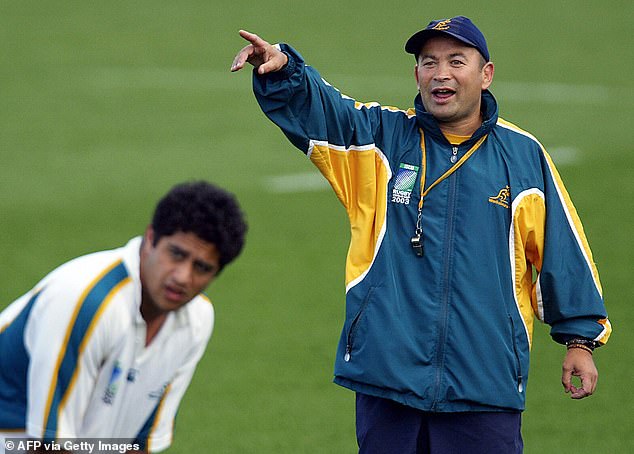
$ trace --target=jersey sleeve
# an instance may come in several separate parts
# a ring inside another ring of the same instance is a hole
[[[540,157],[544,183],[543,192],[539,190],[527,191],[519,206],[514,207],[514,224],[516,243],[521,243],[525,251],[525,259],[535,267],[537,275],[532,285],[531,304],[538,318],[551,326],[551,335],[555,341],[562,343],[573,337],[581,337],[594,340],[605,345],[611,333],[611,327],[604,304],[599,276],[581,221],[559,174],[552,160],[546,151],[542,149]],[[524,278],[530,285],[530,273],[524,273]],[[523,267],[521,263],[516,263],[517,268]]]
[[[288,56],[288,62],[285,68],[277,72],[261,75],[254,71],[253,76],[253,86],[257,101],[265,114],[279,126],[293,144],[305,153],[309,152],[313,142],[326,142],[347,148],[354,145],[359,146],[366,145],[374,142],[374,136],[380,124],[380,106],[376,103],[362,104],[347,96],[323,79],[315,68],[305,64],[301,55],[289,45],[279,44],[280,49]]]
[[[25,430],[27,394],[27,382],[29,362],[29,354],[24,345],[24,331],[32,310],[40,295],[39,291],[34,290],[18,298],[0,313],[0,431],[7,430],[18,433]]]
[[[288,64],[283,70],[261,76],[254,71],[253,86],[257,101],[263,111],[284,133],[291,142],[308,156],[330,183],[339,199],[348,210],[358,199],[355,187],[371,185],[377,171],[384,174],[389,173],[389,164],[380,145],[388,141],[384,135],[398,130],[394,123],[408,115],[404,112],[391,107],[383,107],[376,103],[363,104],[345,95],[323,79],[313,67],[306,65],[301,55],[288,45],[281,43],[280,48],[288,57]]]
[[[199,312],[197,318],[200,323],[195,344],[189,352],[183,364],[177,371],[164,392],[156,407],[136,437],[135,442],[146,452],[159,452],[168,448],[172,442],[176,415],[181,401],[191,381],[196,368],[205,351],[213,330],[214,320],[214,314],[213,307],[208,302],[208,309],[204,314]]]
[[[55,274],[45,285],[32,312],[25,330],[25,344],[30,356],[28,379],[27,433],[31,436],[48,440],[80,436],[85,412],[94,389],[97,373],[107,350],[107,336],[94,336],[95,328],[102,320],[102,315],[117,293],[129,280],[125,266],[119,261],[106,268],[102,273],[84,285],[73,285],[72,267],[66,267],[64,272]],[[75,275],[76,281],[85,282],[79,276]]]
[[[557,342],[565,342],[568,338],[581,336],[605,344],[608,340],[612,330],[604,304],[602,288],[597,268],[579,216],[551,158],[544,149],[542,157],[545,170],[545,188],[547,211],[543,266],[539,273],[536,288],[536,296],[544,308],[544,319],[551,327],[551,335]]]
[[[402,124],[408,121],[408,113],[391,107],[383,107],[376,103],[364,104],[344,95],[323,79],[314,68],[305,64],[303,58],[290,46],[281,43],[280,48],[288,57],[288,65],[280,71],[260,76],[254,70],[253,83],[255,95],[263,111],[284,133],[291,142],[308,156],[312,162],[327,180],[347,212],[351,227],[351,243],[346,264],[346,286],[361,276],[372,261],[384,231],[387,206],[387,187],[392,175],[389,154],[400,147],[394,146],[395,134],[405,134],[407,127]],[[417,128],[412,121],[408,127]]]
[[[25,339],[30,358],[28,382],[27,432],[30,436],[50,440],[58,437],[71,438],[78,435],[82,418],[82,405],[76,402],[72,410],[65,405],[71,395],[65,392],[69,390],[70,380],[65,380],[74,374],[71,369],[82,368],[84,371],[91,368],[88,364],[81,364],[74,352],[80,346],[71,344],[67,335],[72,323],[73,309],[71,305],[63,303],[64,295],[54,284],[42,291],[37,306],[34,310],[25,333]]]

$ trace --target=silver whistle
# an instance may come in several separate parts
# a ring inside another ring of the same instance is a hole
[[[417,257],[422,257],[423,255],[423,246],[421,237],[421,233],[418,233],[410,239],[410,243],[412,248],[414,252]]]

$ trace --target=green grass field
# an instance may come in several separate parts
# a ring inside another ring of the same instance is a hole
[[[577,454],[634,452],[632,379],[634,340],[632,304],[634,161],[631,133],[634,103],[631,23],[634,3],[624,0],[561,2],[489,2],[477,7],[469,0],[432,3],[347,1],[294,2],[287,0],[252,2],[217,0],[110,2],[21,0],[0,3],[0,270],[0,309],[21,294],[55,266],[77,255],[121,245],[144,230],[157,199],[176,182],[197,178],[212,180],[236,193],[249,217],[250,229],[246,251],[209,289],[217,314],[216,331],[178,415],[175,443],[168,453],[355,453],[354,394],[331,384],[335,348],[344,314],[343,268],[349,235],[345,213],[329,189],[276,191],[271,182],[282,176],[316,173],[310,164],[260,112],[251,92],[250,72],[229,73],[232,58],[244,44],[236,32],[241,28],[256,32],[272,42],[289,41],[334,85],[356,99],[409,108],[415,94],[412,57],[402,50],[406,39],[431,19],[463,14],[471,17],[487,36],[496,71],[492,90],[501,104],[501,116],[534,133],[550,149],[581,216],[598,265],[614,333],[609,345],[594,355],[601,375],[596,396],[575,403],[564,394],[559,381],[563,349],[549,340],[547,327],[537,325],[523,432],[527,454],[573,451]]]

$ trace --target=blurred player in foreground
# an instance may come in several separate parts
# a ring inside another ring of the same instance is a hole
[[[495,72],[483,34],[467,17],[459,16],[431,22],[407,41],[405,49],[417,58],[413,74],[419,90],[411,110],[358,102],[338,92],[287,43],[275,46],[244,30],[239,34],[250,43],[237,54],[231,69],[236,72],[248,62],[254,67],[253,86],[259,106],[326,177],[347,212],[352,229],[346,267],[346,316],[335,364],[335,382],[356,392],[357,440],[362,453],[520,453],[524,447],[519,427],[524,406],[534,315],[551,326],[552,339],[567,346],[562,375],[563,388],[578,400],[594,393],[598,375],[592,356],[593,349],[606,343],[611,332],[598,275],[581,223],[550,157],[535,137],[498,117],[497,102],[489,90]],[[571,376],[579,376],[582,385],[573,384]]]
[[[171,445],[174,419],[179,405],[210,338],[214,322],[214,310],[208,298],[201,293],[242,250],[247,227],[240,208],[233,195],[206,182],[178,184],[160,200],[144,236],[133,238],[122,248],[94,253],[71,260],[49,274],[29,292],[12,303],[0,315],[0,437],[29,437],[45,441],[78,438],[128,440],[141,452],[158,452]]]

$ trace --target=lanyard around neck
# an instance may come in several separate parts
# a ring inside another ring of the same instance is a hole
[[[420,213],[422,209],[424,198],[430,191],[434,187],[447,178],[466,162],[474,153],[486,139],[487,135],[482,137],[467,151],[463,157],[458,160],[455,164],[436,180],[426,189],[424,190],[426,178],[426,150],[424,133],[421,129],[421,139],[422,161],[422,168],[420,186],[420,191],[421,195],[418,207]]]
[[[426,150],[424,133],[421,128],[421,139],[422,161],[422,165],[420,185],[420,200],[419,200],[417,217],[415,235],[411,238],[410,242],[417,256],[422,257],[423,253],[422,240],[422,225],[421,223],[424,198],[434,187],[447,178],[466,162],[475,152],[486,139],[487,135],[482,137],[448,170],[425,189],[426,173],[427,168],[426,163]]]

